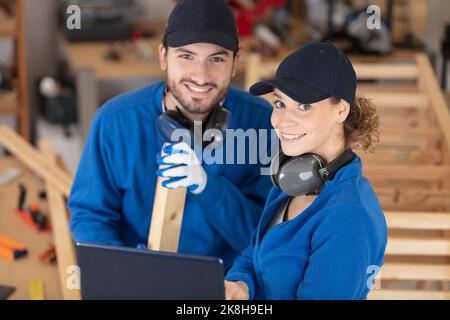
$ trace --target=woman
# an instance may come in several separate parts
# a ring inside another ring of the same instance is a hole
[[[378,138],[379,119],[374,105],[367,99],[356,97],[356,75],[350,60],[330,42],[308,44],[294,52],[281,63],[274,79],[254,84],[249,91],[255,96],[272,92],[274,100],[271,121],[281,142],[282,153],[272,161],[272,180],[275,186],[269,194],[261,220],[250,245],[235,262],[225,278],[226,299],[366,299],[374,277],[382,264],[387,240],[387,227],[380,204],[368,180],[362,176],[361,159],[349,148],[358,146],[365,151],[373,149],[373,144]]]

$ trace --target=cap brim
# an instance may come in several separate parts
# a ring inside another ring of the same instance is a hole
[[[331,95],[324,91],[315,88],[309,85],[302,81],[296,79],[279,77],[273,79],[259,82],[252,85],[249,90],[251,94],[257,96],[266,94],[272,92],[275,88],[281,91],[288,96],[294,100],[301,103],[314,103],[325,99],[330,97]]]
[[[212,30],[179,30],[168,33],[165,37],[165,40],[170,47],[179,47],[195,43],[208,43],[215,44],[229,50],[233,51],[237,51],[238,47],[238,41],[232,37],[224,33]]]

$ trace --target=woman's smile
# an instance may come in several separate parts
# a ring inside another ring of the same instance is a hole
[[[297,142],[301,139],[307,135],[307,133],[295,134],[289,134],[281,132],[280,133],[280,138],[283,143],[292,143]]]

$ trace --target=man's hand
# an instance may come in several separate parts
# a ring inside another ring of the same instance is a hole
[[[246,283],[242,281],[225,281],[225,296],[226,300],[249,300],[249,292],[248,287]]]
[[[163,152],[168,155],[158,157],[157,162],[160,165],[168,165],[169,167],[163,169],[159,169],[156,174],[161,177],[167,177],[168,179],[162,182],[162,186],[171,189],[182,187],[187,187],[192,194],[198,194],[202,192],[206,186],[207,180],[207,175],[199,161],[197,156],[190,146],[183,142],[175,144],[171,144],[163,148]]]

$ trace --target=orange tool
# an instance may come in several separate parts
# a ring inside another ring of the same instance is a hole
[[[38,203],[33,203],[30,208],[26,208],[25,202],[27,191],[26,187],[23,183],[19,183],[19,198],[18,207],[15,212],[28,224],[35,230],[38,232],[47,231],[51,230],[51,227],[46,215],[43,214],[40,209]],[[41,193],[40,196],[41,199]]]
[[[55,246],[51,244],[43,253],[39,255],[39,259],[41,262],[56,263],[56,251]]]
[[[5,256],[8,260],[12,261],[20,258],[26,256],[28,252],[26,247],[25,245],[15,241],[5,236],[0,236],[0,256]]]

